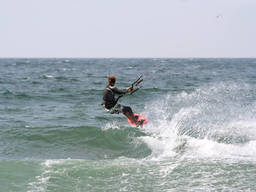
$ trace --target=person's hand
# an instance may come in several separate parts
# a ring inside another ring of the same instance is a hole
[[[128,87],[127,92],[130,93],[133,91],[133,86],[129,86],[131,87]]]

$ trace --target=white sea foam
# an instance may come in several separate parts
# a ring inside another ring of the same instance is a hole
[[[40,75],[41,78],[47,79],[54,78],[54,76],[52,75],[46,74]]]
[[[54,178],[56,174],[57,175],[64,175],[65,169],[58,169],[54,166],[58,165],[62,165],[65,164],[72,163],[72,161],[76,161],[78,160],[64,159],[48,159],[50,160],[45,160],[45,161],[41,163],[41,174],[37,176],[34,178],[35,180],[29,183],[29,188],[28,192],[42,192],[47,191],[47,188],[49,185],[50,180]]]
[[[175,96],[169,95],[151,104],[146,107],[146,114],[150,119],[149,123],[145,129],[151,136],[140,137],[152,150],[151,159],[161,159],[181,155],[188,158],[219,158],[252,160],[256,160],[256,118],[254,114],[254,104],[245,106],[246,101],[247,87],[242,85],[233,85],[222,83],[219,85],[214,85],[207,87],[199,88],[191,93],[182,92]],[[243,88],[243,93],[239,92]]]
[[[119,127],[118,122],[114,121],[109,123],[104,124],[101,128],[101,130],[105,131],[111,129],[120,129],[120,125]]]

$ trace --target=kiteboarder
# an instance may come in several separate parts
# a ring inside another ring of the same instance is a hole
[[[133,84],[126,89],[122,90],[121,90],[116,87],[115,88],[116,78],[115,76],[109,76],[108,79],[108,84],[104,90],[103,101],[102,106],[106,109],[112,114],[116,114],[123,113],[130,121],[138,126],[144,123],[142,122],[144,121],[138,121],[134,115],[133,111],[132,111],[131,107],[122,105],[117,103],[120,98],[125,94],[128,93],[132,93],[135,91],[133,87]],[[119,96],[116,100],[115,95],[116,94],[120,95]]]

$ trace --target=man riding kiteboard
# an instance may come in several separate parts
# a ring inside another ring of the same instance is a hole
[[[102,106],[106,109],[112,114],[117,114],[122,113],[132,122],[130,123],[136,124],[137,127],[143,124],[144,120],[140,120],[136,119],[139,117],[134,116],[134,114],[131,108],[132,107],[122,105],[117,103],[118,101],[124,94],[129,93],[131,94],[139,89],[140,88],[135,89],[133,88],[134,84],[138,84],[142,81],[141,77],[136,81],[129,87],[127,89],[121,90],[115,87],[116,77],[114,76],[109,76],[108,79],[108,84],[104,90],[103,101]],[[116,100],[115,95],[116,94],[120,95]]]

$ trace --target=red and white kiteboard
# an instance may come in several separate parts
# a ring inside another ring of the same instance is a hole
[[[144,116],[140,114],[134,113],[134,115],[139,122],[140,120],[141,124],[139,125],[142,129],[143,125],[144,125],[148,123],[148,119]],[[138,126],[134,123],[131,123],[133,122],[129,119],[128,118],[128,122],[131,126],[136,127]]]

